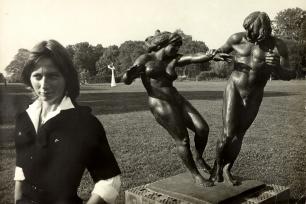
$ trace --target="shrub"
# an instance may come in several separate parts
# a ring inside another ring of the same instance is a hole
[[[89,77],[87,83],[111,83],[111,75],[106,76],[96,75],[97,76],[93,76]],[[121,76],[116,76],[115,79],[116,83],[119,83],[121,80]]]
[[[197,75],[196,79],[197,81],[210,80],[217,78],[217,74],[213,71],[203,71],[198,75]]]

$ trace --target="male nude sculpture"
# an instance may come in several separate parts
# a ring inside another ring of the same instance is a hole
[[[216,159],[213,172],[212,177],[215,182],[220,182],[224,181],[232,185],[237,185],[238,181],[234,179],[231,173],[231,169],[241,149],[242,141],[245,134],[257,115],[263,96],[264,88],[271,74],[277,75],[281,80],[289,80],[296,77],[295,71],[289,69],[289,64],[287,48],[281,39],[271,36],[271,23],[267,14],[263,12],[253,12],[245,18],[243,25],[246,31],[233,34],[224,45],[219,48],[218,51],[224,53],[236,52],[234,70],[231,75],[226,86],[224,93],[222,117],[223,119],[223,131],[217,142],[216,153]]]

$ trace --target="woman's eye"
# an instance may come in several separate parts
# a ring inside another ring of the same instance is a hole
[[[56,74],[52,74],[48,76],[52,79],[55,79],[59,76]]]
[[[37,75],[33,75],[32,77],[38,80],[42,78],[42,75],[36,74]]]

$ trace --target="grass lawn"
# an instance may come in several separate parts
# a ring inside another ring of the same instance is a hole
[[[133,85],[127,86],[120,84],[116,87],[110,88],[109,84],[89,85],[83,87],[79,99],[80,104],[90,106],[105,128],[110,145],[116,157],[122,172],[122,187],[118,203],[124,203],[124,190],[171,176],[186,171],[177,155],[173,140],[163,128],[159,126],[148,109],[146,93],[140,82],[136,81]],[[306,194],[306,109],[306,81],[272,81],[267,84],[264,98],[258,116],[246,134],[241,152],[233,168],[233,173],[243,177],[291,187],[291,197],[297,199]],[[16,84],[5,87],[0,84],[0,196],[0,203],[13,203],[13,177],[15,157],[14,143],[11,136],[13,125],[13,121],[15,113],[25,108],[31,100],[29,91],[25,90],[23,86]],[[215,152],[215,144],[221,130],[221,117],[222,95],[226,82],[219,81],[217,82],[177,82],[175,85],[178,89],[199,111],[209,124],[210,128],[209,140],[204,155],[209,164],[213,163]],[[94,185],[86,172],[81,184],[79,194],[85,199]]]

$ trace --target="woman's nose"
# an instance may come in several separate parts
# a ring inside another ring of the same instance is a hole
[[[43,76],[40,81],[40,85],[42,89],[47,89],[48,87],[49,86],[47,77]]]

